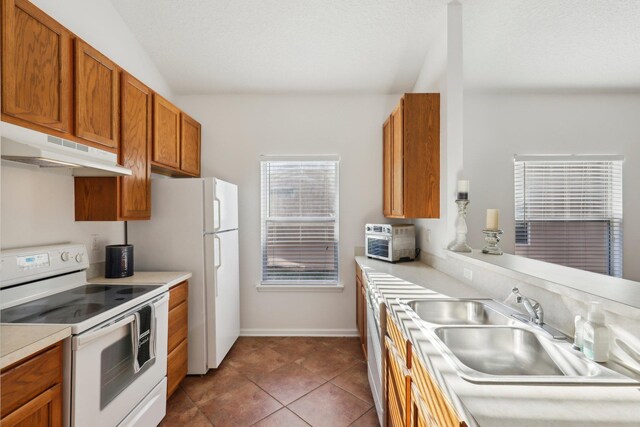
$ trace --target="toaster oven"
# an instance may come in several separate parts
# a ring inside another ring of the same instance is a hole
[[[367,257],[384,260],[389,262],[408,261],[414,260],[416,256],[415,243],[415,226],[411,224],[400,224],[396,225],[386,224],[366,224],[365,231],[365,251]]]

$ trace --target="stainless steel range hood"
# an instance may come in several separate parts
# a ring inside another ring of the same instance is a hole
[[[0,122],[1,152],[2,159],[10,161],[24,163],[44,168],[71,168],[74,176],[94,177],[115,176],[126,176],[131,175],[132,171],[117,164],[117,155],[113,153],[18,126],[4,122]]]

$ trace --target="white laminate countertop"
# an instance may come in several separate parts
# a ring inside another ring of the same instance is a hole
[[[89,283],[96,284],[132,285],[133,284],[166,284],[170,288],[192,277],[192,273],[188,272],[173,272],[169,271],[165,272],[139,271],[129,277],[113,279],[102,276],[95,277],[88,280]]]
[[[484,297],[478,291],[437,270],[419,262],[392,264],[356,256],[356,262],[366,271],[369,281],[373,282],[383,297],[391,314],[412,342],[414,348],[440,387],[460,413],[466,418],[470,426],[495,427],[510,427],[516,425],[520,427],[617,426],[640,426],[640,388],[625,386],[612,387],[598,386],[501,385],[474,384],[462,379],[429,339],[404,312],[395,300],[407,301],[415,298],[444,297]]]
[[[50,346],[64,339],[68,338],[71,334],[71,328],[66,325],[12,325],[2,324],[0,327],[0,370],[18,361]]]

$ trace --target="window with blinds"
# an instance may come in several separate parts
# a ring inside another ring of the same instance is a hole
[[[272,159],[266,158],[261,161],[261,201],[262,283],[266,285],[317,285],[338,283],[338,179],[339,163],[337,158],[314,158]]]
[[[522,256],[622,278],[623,262],[623,247],[622,158],[617,156],[516,156],[514,172],[515,184],[515,254]]]

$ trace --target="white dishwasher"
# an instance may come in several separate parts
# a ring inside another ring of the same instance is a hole
[[[367,331],[368,377],[378,417],[381,425],[383,425],[384,415],[384,405],[382,377],[382,359],[383,355],[382,348],[380,318],[380,298],[375,288],[369,281],[365,273],[366,290],[367,296]]]

